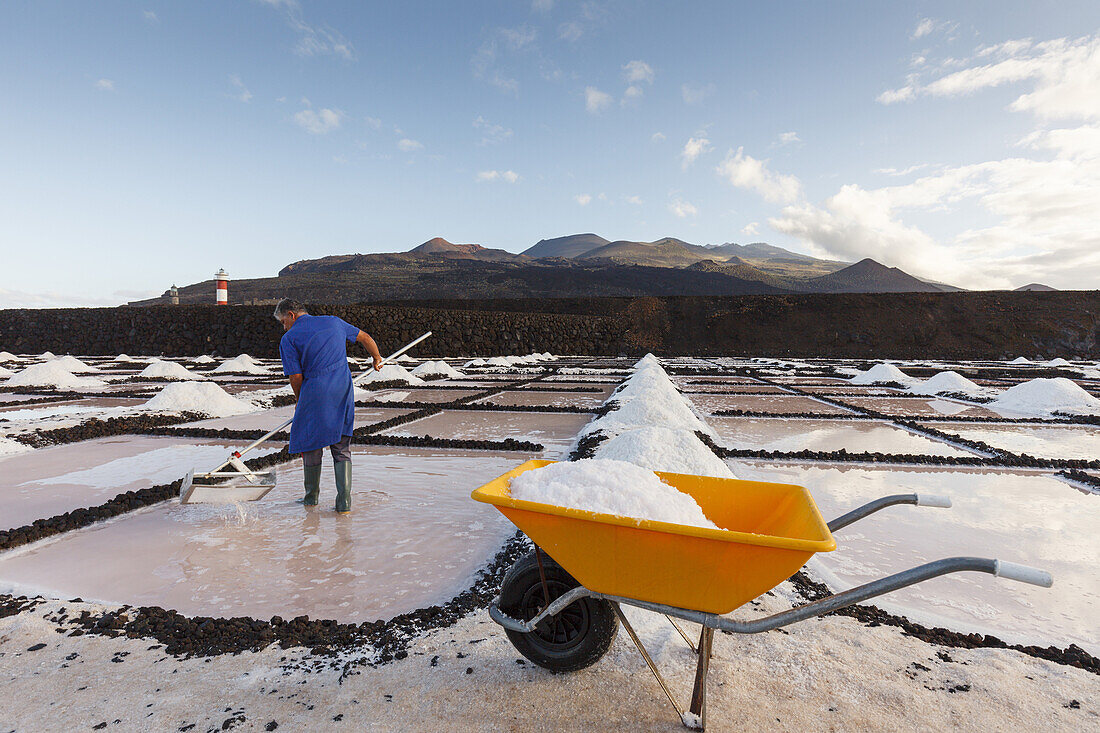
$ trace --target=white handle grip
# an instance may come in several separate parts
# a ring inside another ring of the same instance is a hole
[[[1049,572],[1028,566],[1015,563],[998,560],[996,562],[995,576],[1048,588],[1052,586],[1053,580],[1052,576]]]
[[[952,502],[950,497],[938,495],[917,494],[917,505],[921,506],[943,508],[952,508]]]

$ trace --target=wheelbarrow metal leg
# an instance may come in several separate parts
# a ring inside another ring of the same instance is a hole
[[[688,645],[693,654],[698,652],[695,644],[691,639],[676,622],[671,616],[665,614],[665,618],[669,621]]]
[[[643,658],[665,694],[682,721],[684,717],[683,711],[672,695],[659,671],[618,603],[612,603],[620,622],[626,630],[631,639]]]
[[[696,674],[690,707],[690,711],[699,721],[699,730],[705,730],[706,722],[706,692],[707,678],[709,671],[709,664],[712,653],[712,646],[714,629],[709,627],[702,627],[698,648],[698,657]]]

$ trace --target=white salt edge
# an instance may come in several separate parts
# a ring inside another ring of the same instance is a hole
[[[509,488],[511,496],[516,499],[642,520],[658,521],[679,525],[718,529],[705,515],[692,497],[663,482],[651,471],[627,462],[601,459],[583,459],[575,462],[559,462],[528,471],[512,479]]]

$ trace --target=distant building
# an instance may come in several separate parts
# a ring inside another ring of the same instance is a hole
[[[224,269],[220,269],[214,276],[216,285],[216,305],[228,305],[228,276]]]
[[[179,291],[176,285],[174,283],[168,291],[169,301],[171,305],[179,305]]]

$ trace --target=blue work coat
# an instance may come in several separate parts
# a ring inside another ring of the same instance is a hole
[[[289,453],[301,453],[336,444],[346,435],[352,435],[354,420],[354,404],[352,380],[346,353],[346,342],[355,342],[360,329],[334,316],[313,316],[303,313],[280,339],[280,352],[284,375],[303,374],[303,380],[293,419],[289,448]]]

